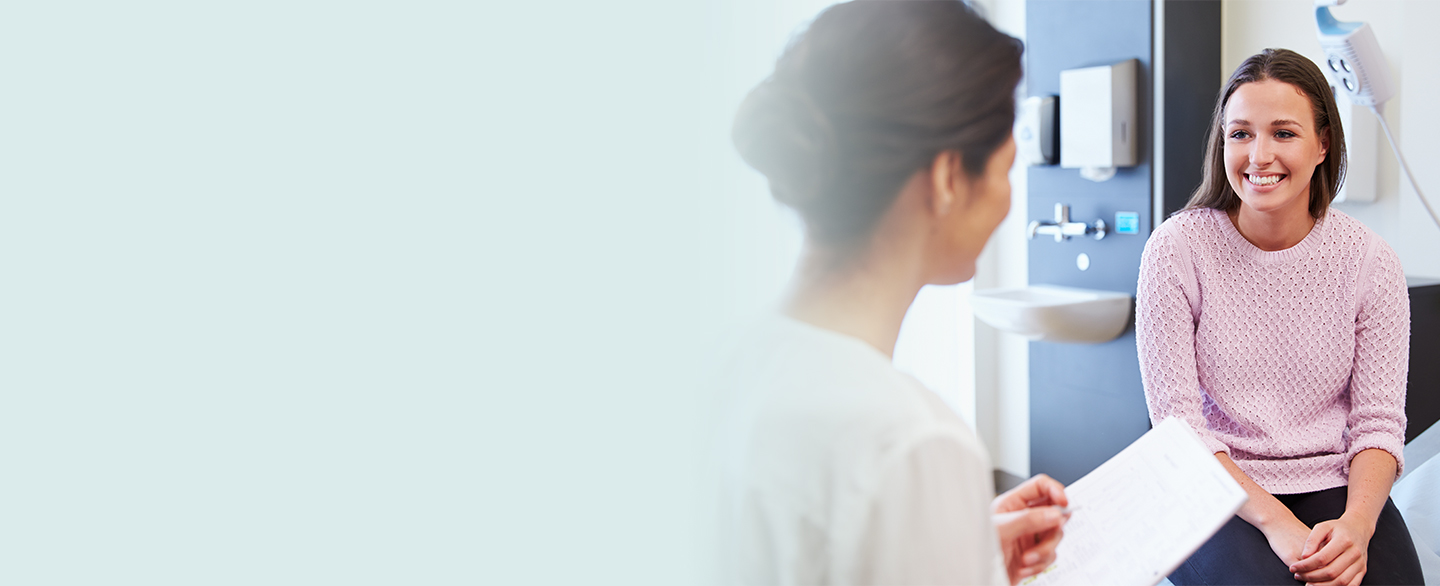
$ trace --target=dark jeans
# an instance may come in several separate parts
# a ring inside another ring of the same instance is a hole
[[[1252,525],[1236,516],[1173,573],[1168,578],[1177,586],[1208,585],[1292,585],[1300,584],[1282,561],[1272,551],[1264,534]],[[1368,547],[1367,571],[1361,583],[1367,585],[1406,585],[1423,584],[1423,575],[1409,531],[1393,502],[1387,499]],[[1339,518],[1344,513],[1348,490],[1345,486],[1311,493],[1275,496],[1293,512],[1299,520],[1312,527],[1321,522]]]

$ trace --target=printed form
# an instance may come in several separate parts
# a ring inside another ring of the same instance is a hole
[[[1118,586],[1154,586],[1187,559],[1233,516],[1249,497],[1185,422],[1169,417],[1098,468],[1065,489],[1074,512],[1064,528],[1064,536],[1057,549],[1056,563],[1039,575],[1020,582],[1032,586],[1112,584]]]

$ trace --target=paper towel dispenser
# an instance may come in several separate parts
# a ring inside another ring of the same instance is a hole
[[[1060,75],[1060,156],[1062,168],[1081,168],[1081,175],[1091,180],[1102,181],[1110,178],[1118,167],[1134,166],[1138,163],[1137,94],[1138,60],[1131,59],[1111,65],[1065,70]]]

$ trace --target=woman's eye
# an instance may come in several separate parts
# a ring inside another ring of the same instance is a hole
[[[1276,138],[1292,138],[1296,136],[1293,132],[1286,130],[1281,130],[1276,132]]]
[[[1249,137],[1249,133],[1243,130],[1239,130],[1232,132],[1229,136],[1229,138],[1237,140],[1242,140]]]

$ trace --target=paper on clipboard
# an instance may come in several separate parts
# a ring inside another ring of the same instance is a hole
[[[1219,530],[1249,498],[1244,491],[1200,440],[1188,424],[1170,417],[1100,466],[1065,489],[1071,507],[1077,509],[1064,528],[1065,535],[1058,547],[1056,563],[1039,575],[1020,582],[1030,586],[1111,584],[1118,586],[1152,586],[1164,578]]]

